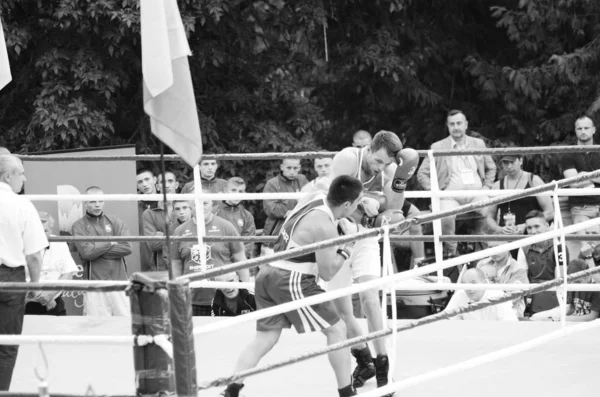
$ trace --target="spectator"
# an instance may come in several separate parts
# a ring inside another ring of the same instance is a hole
[[[531,211],[535,210],[543,212],[547,221],[550,222],[554,217],[554,210],[551,198],[548,196],[529,196],[505,203],[497,205],[492,205],[488,207],[488,225],[494,233],[513,234],[524,234],[526,229],[525,224],[525,216]],[[522,155],[506,155],[501,157],[500,163],[507,176],[494,183],[492,190],[520,190],[543,185],[544,183],[540,177],[531,173],[527,172],[522,169],[523,159]]]
[[[589,152],[585,153],[571,153],[565,154],[561,159],[560,166],[566,179],[584,173],[600,169],[600,152]],[[573,223],[579,223],[600,216],[600,196],[594,195],[586,196],[569,196],[569,207]],[[588,146],[594,144],[593,139],[595,132],[595,125],[592,119],[586,115],[577,119],[575,123],[575,132],[577,139],[577,146]],[[600,178],[584,181],[577,183],[571,184],[569,188],[589,188],[600,187]],[[569,247],[573,251],[569,253],[575,256],[581,247],[581,243],[570,242]],[[584,234],[586,231],[581,231],[576,234]]]
[[[496,176],[496,166],[491,156],[487,155],[462,155],[460,156],[446,156],[436,159],[436,166],[439,188],[444,191],[461,190],[485,191],[491,189]],[[468,124],[465,114],[459,110],[451,110],[447,116],[447,126],[450,136],[431,145],[431,149],[435,150],[446,149],[482,149],[487,147],[483,140],[466,135]],[[445,211],[467,204],[488,199],[484,192],[479,194],[471,197],[450,198],[446,197],[441,199],[441,210]],[[431,190],[431,166],[429,158],[425,157],[419,170],[417,176],[418,181],[425,190]],[[447,235],[455,235],[455,216],[450,216],[442,219],[442,234]],[[457,242],[446,242],[445,247],[445,254],[453,256],[457,251]],[[487,215],[487,209],[477,210],[484,218],[477,228],[481,231]]]
[[[203,268],[201,258],[201,247],[192,241],[179,241],[174,244],[174,249],[170,251],[172,271],[174,277],[186,274],[205,271],[210,269],[245,260],[246,258],[243,243],[234,241],[205,244],[206,268]],[[212,213],[212,200],[204,201],[204,213],[206,236],[239,236],[238,232],[231,223],[217,216]],[[207,288],[192,289],[192,308],[194,316],[211,316],[212,309],[211,305],[215,290]],[[193,212],[191,219],[175,229],[174,236],[197,236],[196,218]],[[238,272],[241,280],[245,282],[249,281],[249,271],[245,269]]]
[[[600,266],[600,241],[592,239],[589,241],[581,241],[581,250],[578,255],[578,259],[585,261],[590,269],[595,267]],[[600,233],[600,226],[596,225],[585,230],[585,234],[592,236],[598,236]],[[594,274],[591,276],[594,282],[600,282],[600,274]]]
[[[79,271],[72,257],[68,246],[66,242],[52,242],[42,251],[42,264],[40,276],[40,281],[71,280],[74,275]],[[63,299],[61,297],[61,292],[51,291],[37,294],[28,293],[28,302],[25,309],[25,314],[32,315],[51,315],[62,316],[67,315]],[[54,225],[54,219],[46,212],[38,212],[39,216],[43,226],[46,237],[53,236],[52,232]]]
[[[12,155],[2,154],[0,158],[0,217],[2,225],[0,229],[0,282],[26,282],[25,266],[29,271],[31,282],[39,282],[42,261],[42,251],[49,245],[37,212],[31,202],[17,194],[23,187],[25,180],[25,172],[21,160]],[[0,335],[22,334],[25,305],[25,293],[0,290]],[[18,345],[0,345],[0,391],[9,391],[10,385],[19,347]]]
[[[175,200],[173,203],[173,208],[171,216],[169,218],[170,222],[168,226],[169,230],[169,235],[172,236],[177,228],[178,227],[191,219],[194,208],[194,205],[192,201],[179,200]],[[166,251],[166,247],[163,243],[163,260],[169,267],[170,263],[170,258]],[[171,251],[177,249],[177,242],[170,240],[170,247]]]
[[[555,270],[556,266],[555,253],[555,248],[552,240],[550,239],[532,245],[520,247],[517,260],[520,266],[528,268],[528,278],[530,283],[541,283],[555,279]],[[527,235],[535,235],[549,231],[549,226],[544,214],[540,211],[530,211],[525,218]],[[545,291],[531,296],[531,312],[535,313],[553,308],[558,304],[555,292],[551,291]],[[559,245],[558,250],[559,259],[564,251]]]
[[[301,167],[299,159],[284,159],[280,166],[280,174],[268,180],[263,191],[265,193],[279,193],[300,192],[303,187],[307,184],[307,180],[305,176],[299,173]],[[264,227],[263,234],[271,236],[277,236],[286,217],[297,204],[297,200],[283,199],[278,199],[274,200],[263,200],[263,207],[267,217]],[[273,242],[262,246],[267,250],[263,250],[263,254],[267,254],[272,253]]]
[[[528,269],[523,264],[518,262],[510,255],[508,250],[503,252],[482,260],[477,264],[477,268],[482,269],[486,275],[486,277],[491,283],[508,284],[529,284],[527,273]],[[523,317],[525,309],[525,302],[523,298],[513,301],[513,308],[519,317]],[[489,247],[495,247],[504,244],[500,241],[489,242]],[[487,269],[483,269],[491,266],[494,270],[495,274]]]
[[[331,171],[332,158],[315,158],[313,164],[314,169],[317,173],[317,177],[313,180],[302,187],[302,192],[308,192],[314,189],[314,188],[318,182],[324,179],[329,178]]]
[[[409,248],[411,252],[412,256],[410,268],[417,266],[425,259],[424,241],[410,241],[408,242],[393,243],[394,247],[405,249]],[[415,218],[421,215],[421,211],[413,204],[409,201],[405,199],[402,209],[402,213],[406,219],[410,219]],[[418,224],[414,224],[402,232],[402,235],[419,236],[423,236],[422,225]],[[396,271],[401,271],[398,267]]]
[[[164,236],[167,230],[168,223],[171,223],[170,219],[172,209],[168,207],[165,212],[164,201],[159,201],[155,207],[145,210],[142,216],[143,228],[143,236]],[[168,263],[163,256],[164,245],[165,241],[152,241],[141,243],[147,246],[151,253],[150,260],[142,262],[141,270],[146,272],[149,271],[163,271],[168,270]]]
[[[75,245],[87,269],[88,280],[106,280],[123,281],[128,279],[125,257],[132,253],[131,242],[116,242],[76,242]],[[119,218],[104,213],[104,201],[99,200],[85,201],[86,214],[72,225],[72,236],[129,236],[130,234],[124,223]],[[86,292],[84,299],[84,315],[93,316],[122,316],[130,314],[128,299],[123,291],[115,292]],[[87,195],[102,195],[103,191],[99,187],[93,186],[85,190]]]
[[[566,312],[566,321],[575,321],[580,322],[596,320],[599,316],[600,310],[600,291],[569,291],[567,294],[567,302],[568,306]],[[549,310],[539,312],[531,316],[531,320],[536,321],[559,321],[561,316],[561,309],[559,305]],[[584,260],[578,259],[573,259],[568,266],[568,275],[583,271],[588,270],[588,265]],[[575,284],[587,284],[595,282],[590,275],[574,281],[571,281]]]
[[[372,139],[371,134],[367,131],[363,130],[359,130],[354,133],[353,137],[353,141],[352,145],[353,147],[362,148],[371,144]]]
[[[157,180],[153,171],[149,168],[139,168],[136,175],[137,189],[140,194],[157,194],[156,187]],[[154,268],[153,261],[153,254],[152,250],[147,242],[142,242],[140,245],[140,259],[142,271],[146,271]],[[159,202],[155,200],[140,200],[138,203],[138,217],[139,235],[144,235],[144,227],[143,214],[145,210],[156,208]]]
[[[216,172],[219,166],[216,160],[201,160],[199,165],[202,188],[203,191],[207,193],[220,193],[225,191],[227,183],[224,179],[216,178]],[[182,194],[189,193],[193,193],[195,185],[194,180],[193,180],[185,184],[181,192]]]
[[[167,193],[176,194],[179,187],[179,182],[175,173],[175,172],[166,169],[165,173],[166,177],[165,181]],[[157,192],[162,193],[162,173],[159,173],[158,175],[156,187]]]
[[[462,313],[452,317],[449,319],[456,320],[481,320],[518,321],[517,315],[510,302],[505,302],[494,305],[478,310],[466,313]],[[504,295],[504,292],[496,290],[457,290],[453,295],[444,311],[449,313],[460,307],[464,307],[485,300],[496,298]],[[468,284],[483,284],[487,282],[484,272],[478,268],[472,268],[465,272],[462,282]]]
[[[255,296],[246,289],[228,288],[221,288],[216,290],[212,303],[212,316],[235,316],[245,314],[256,310]],[[229,273],[215,278],[216,281],[229,282],[240,282],[237,273]]]
[[[256,236],[256,229],[254,217],[243,205],[241,200],[224,200],[213,206],[213,213],[218,216],[232,223],[241,236]],[[232,177],[227,182],[226,193],[245,193],[246,187],[245,181],[241,178],[237,177]],[[248,258],[252,257],[254,250],[254,242],[247,242],[245,245],[245,251]]]

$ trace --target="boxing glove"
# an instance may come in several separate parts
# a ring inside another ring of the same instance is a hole
[[[403,193],[406,188],[407,182],[413,175],[418,165],[419,159],[418,153],[414,149],[406,148],[399,151],[396,155],[396,161],[398,165],[391,186],[393,191],[397,193]]]
[[[374,227],[380,227],[384,224],[384,219],[387,219],[387,224],[395,224],[401,222],[405,220],[402,210],[396,209],[391,209],[383,212],[378,215],[374,223]]]
[[[365,193],[358,207],[366,216],[371,218],[376,216],[387,208],[387,199],[385,195],[381,192],[365,192]]]

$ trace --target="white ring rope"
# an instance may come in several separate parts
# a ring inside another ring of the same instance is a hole
[[[200,201],[207,200],[213,201],[234,200],[277,200],[290,199],[299,200],[311,193],[203,193],[199,192],[198,194],[189,193],[183,194],[167,194],[167,200],[172,201],[176,200],[193,201],[198,198]],[[42,201],[47,202],[68,200],[70,201],[163,201],[163,194],[126,194],[80,195],[32,194],[26,194],[25,197],[32,201]],[[457,190],[455,191],[441,191],[437,192],[427,191],[406,191],[404,194],[405,198],[413,198],[474,197],[482,193],[478,190]],[[558,189],[555,191],[548,191],[537,193],[531,196],[552,196],[556,193],[560,196],[581,196],[600,195],[600,188],[586,188],[582,189]],[[519,193],[524,190],[485,190],[484,194],[491,197],[502,196]]]
[[[400,280],[392,283],[394,287],[393,291],[405,293],[415,291],[426,291],[461,290],[469,289],[470,290],[492,290],[515,291],[524,290],[532,287],[538,284],[524,284],[520,283],[512,284],[475,284],[453,283],[428,283],[424,284],[404,283]],[[238,289],[253,289],[256,284],[249,282],[230,282],[208,281],[203,281],[190,282],[190,288],[205,288]],[[567,291],[600,291],[600,283],[582,284],[567,284]],[[564,286],[549,289],[549,291],[555,290]],[[381,289],[390,287],[387,285]]]
[[[524,342],[486,354],[455,364],[406,379],[401,381],[395,382],[360,395],[364,397],[378,397],[429,381],[461,371],[472,368],[520,353],[541,345],[553,340],[569,335],[595,328],[600,326],[600,320],[596,320],[589,322],[565,327],[528,341]]]
[[[501,253],[524,246],[548,240],[559,234],[562,231],[550,231],[505,244],[453,258],[436,264],[432,264],[393,275],[389,277],[377,279],[349,287],[286,303],[273,307],[226,319],[215,323],[209,324],[194,330],[194,335],[201,335],[205,333],[221,330],[247,322],[261,319],[284,313],[304,307],[321,303],[349,295],[384,286],[392,282],[409,279],[419,276],[430,274],[440,269],[444,269],[487,257],[492,255]],[[563,228],[565,233],[571,233],[600,224],[600,218],[596,218]]]

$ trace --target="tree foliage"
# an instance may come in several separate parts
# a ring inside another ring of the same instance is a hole
[[[600,2],[593,0],[287,0],[178,0],[193,55],[190,62],[206,151],[211,152],[260,152],[317,149],[336,150],[348,144],[355,129],[396,131],[408,145],[422,149],[446,135],[443,118],[449,108],[465,109],[471,126],[493,145],[548,145],[568,140],[576,114],[597,112],[600,105],[597,71],[600,42]],[[138,0],[5,0],[0,3],[14,79],[0,95],[0,130],[7,146],[21,152],[75,148],[135,142],[140,153],[157,153],[157,146],[142,108]],[[222,176],[237,174],[249,179],[252,190],[259,190],[275,164],[266,161],[246,168],[239,162],[225,162]],[[548,179],[556,177],[550,157],[533,157],[534,169]]]

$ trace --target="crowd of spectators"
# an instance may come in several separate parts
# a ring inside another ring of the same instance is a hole
[[[415,175],[422,189],[429,190],[436,185],[442,191],[473,190],[471,197],[445,197],[440,200],[440,210],[448,210],[461,205],[489,199],[488,190],[525,189],[545,183],[540,176],[524,170],[524,158],[520,155],[504,155],[495,160],[490,155],[461,155],[436,158],[434,170],[426,156]],[[457,282],[538,283],[554,279],[557,259],[562,263],[562,255],[566,255],[570,271],[595,266],[600,260],[600,248],[595,241],[571,242],[564,248],[548,240],[508,252],[494,255],[463,271]],[[202,265],[201,255],[206,255],[206,269],[272,253],[272,244],[225,242],[206,244],[204,249],[192,242],[173,242],[168,251],[161,240],[140,244],[141,271],[166,271],[170,266],[174,275],[206,270]],[[550,230],[554,217],[554,206],[549,196],[532,196],[476,210],[471,219],[474,234],[504,234],[533,235]],[[139,234],[147,236],[197,236],[194,201],[175,200],[166,209],[162,201],[139,201]],[[87,277],[93,280],[124,280],[128,278],[126,258],[132,251],[132,244],[123,242],[89,242],[75,244],[82,261],[87,263]],[[225,200],[217,202],[205,201],[203,207],[206,236],[256,236],[255,215],[246,208],[242,200]],[[194,315],[234,315],[256,310],[251,290],[203,290],[193,292]],[[310,181],[301,172],[301,160],[288,158],[280,162],[278,175],[266,181],[263,192],[268,193],[299,192],[308,190],[330,175],[332,159],[320,158],[312,161],[317,178]],[[103,213],[104,201],[87,201],[85,216],[74,224],[72,233],[76,236],[128,236],[130,232],[119,218]],[[554,291],[534,295],[532,301],[519,300],[487,312],[480,312],[476,317],[515,319],[533,315],[532,319],[551,319],[556,317],[552,310],[558,305]],[[469,123],[464,112],[456,110],[448,113],[447,122],[448,137],[432,144],[431,149],[480,149],[486,147],[485,141],[467,134]],[[243,193],[249,190],[245,180],[237,176],[226,179],[219,178],[219,163],[214,160],[202,160],[199,167],[203,192]],[[598,217],[600,210],[600,196],[570,196],[562,208],[563,222],[567,225]],[[298,201],[289,199],[263,200],[262,207],[266,219],[261,234],[272,236],[277,235],[287,215],[294,209]],[[127,303],[122,293],[86,294],[86,314],[118,315],[127,312]],[[600,152],[561,155],[560,168],[565,178],[600,169]],[[600,295],[596,293],[570,294],[570,316],[585,315],[585,319],[598,317]],[[153,194],[162,191],[162,176],[148,168],[139,168],[136,177],[138,191],[142,194]],[[596,127],[591,117],[583,116],[574,123],[578,146],[592,145]],[[164,174],[167,193],[192,193],[195,187],[193,181],[185,183],[177,172],[169,170]],[[426,258],[424,242],[412,242],[401,247],[403,255],[411,257],[410,268],[420,265]],[[448,308],[496,295],[491,291],[484,293],[469,291],[454,294]],[[354,134],[352,146],[362,148],[370,144],[371,134],[361,129]],[[404,217],[414,217],[432,208],[419,208],[407,200],[402,210]],[[442,218],[442,235],[456,235],[456,217]],[[228,281],[252,281],[254,273],[246,270],[222,277]],[[456,242],[444,243],[444,257],[460,255]],[[573,189],[600,186],[599,178],[571,185]],[[102,187],[90,186],[85,194],[102,194]],[[424,233],[420,225],[406,231],[413,236]],[[72,276],[72,266],[66,262],[63,267],[67,278]],[[583,234],[600,234],[598,227],[579,232]],[[47,306],[48,313],[57,314],[54,306]],[[590,282],[600,281],[600,276],[592,276]],[[397,271],[406,270],[397,265]]]

